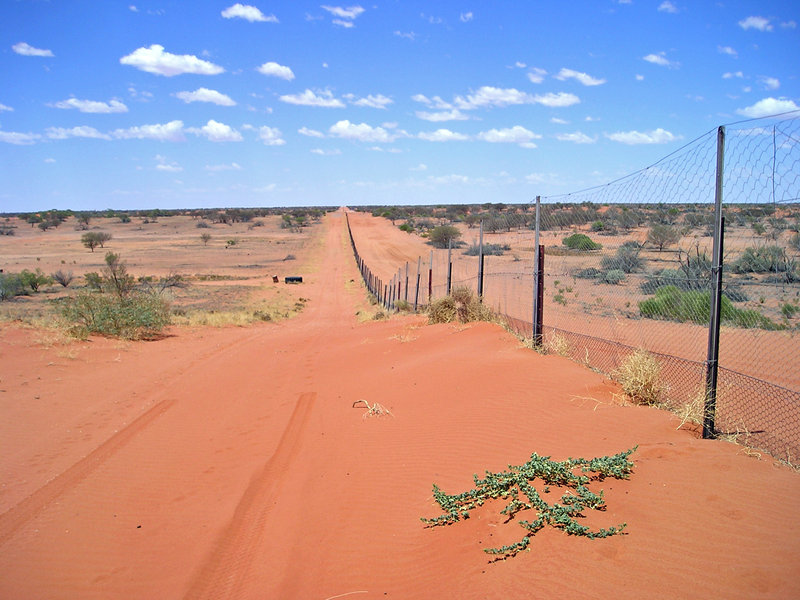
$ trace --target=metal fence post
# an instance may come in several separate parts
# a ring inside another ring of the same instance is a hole
[[[712,285],[710,297],[710,315],[706,372],[705,406],[703,420],[703,439],[709,439],[715,437],[715,428],[716,406],[721,308],[722,260],[724,229],[724,219],[722,215],[722,206],[724,163],[725,126],[719,126],[717,134],[717,152],[715,198],[715,226],[712,262]]]
[[[483,220],[480,223],[479,252],[478,277],[478,283],[477,290],[478,296],[480,301],[482,301],[483,295],[484,272],[483,245]]]
[[[408,302],[409,294],[408,290],[409,284],[409,265],[408,261],[406,261],[405,266],[405,284],[404,299],[407,303]]]
[[[418,257],[417,273],[416,280],[416,284],[414,304],[414,311],[416,312],[418,307],[419,293],[420,276],[421,262],[421,257]]]
[[[446,294],[449,295],[451,294],[452,275],[452,261],[451,257],[452,249],[452,237],[448,241],[448,268],[447,275]]]
[[[534,346],[541,345],[541,332],[539,318],[540,288],[540,253],[541,253],[539,241],[540,229],[540,196],[537,196],[535,207],[535,225],[534,258],[533,291],[532,318],[532,337]]]
[[[428,275],[428,303],[432,302],[432,291],[433,269],[433,249],[430,252],[430,259]]]

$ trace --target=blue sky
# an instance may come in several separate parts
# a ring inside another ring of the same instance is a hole
[[[401,2],[347,3],[275,2],[3,0],[0,13],[0,212],[73,209],[521,202],[601,184],[648,165],[718,125],[800,108],[800,3],[783,1],[593,0],[589,1]]]

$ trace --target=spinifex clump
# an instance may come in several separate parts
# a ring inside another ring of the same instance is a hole
[[[497,548],[486,548],[485,552],[505,557],[512,556],[528,547],[531,537],[547,524],[562,529],[568,534],[583,536],[593,539],[618,534],[626,527],[626,523],[594,531],[578,522],[584,509],[605,510],[605,504],[602,491],[596,494],[586,487],[590,482],[608,477],[627,479],[635,464],[627,458],[635,451],[636,447],[615,455],[589,459],[579,458],[556,462],[533,453],[530,460],[519,466],[509,465],[508,470],[497,473],[487,471],[483,480],[474,475],[475,488],[456,495],[447,495],[434,483],[432,496],[446,513],[438,517],[420,519],[429,526],[450,524],[469,517],[469,512],[489,499],[503,498],[510,500],[501,513],[512,519],[520,510],[533,509],[537,511],[537,518],[531,521],[519,520],[520,525],[528,532],[519,542]],[[549,485],[570,488],[561,497],[559,502],[548,504],[532,484],[537,477],[544,482],[543,494],[550,493]],[[578,475],[573,471],[579,468]]]

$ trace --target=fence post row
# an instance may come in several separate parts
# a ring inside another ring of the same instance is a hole
[[[712,260],[712,275],[710,301],[710,315],[706,369],[705,404],[703,419],[703,439],[709,439],[715,437],[715,425],[719,348],[721,309],[721,297],[724,225],[722,209],[725,133],[725,126],[719,126],[717,134],[717,156],[715,190],[714,240]]]

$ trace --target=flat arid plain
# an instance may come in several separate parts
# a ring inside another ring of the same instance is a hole
[[[174,291],[175,322],[159,340],[130,342],[98,337],[75,341],[44,325],[47,298],[63,295],[54,289],[0,304],[0,472],[0,598],[224,598],[231,599],[436,598],[791,598],[800,596],[800,475],[768,456],[725,441],[705,441],[670,412],[625,403],[618,383],[565,358],[533,352],[497,324],[429,325],[423,315],[380,317],[367,299],[350,246],[344,211],[335,211],[299,233],[280,229],[278,217],[268,217],[263,227],[213,225],[206,245],[192,217],[166,217],[149,224],[100,224],[114,235],[105,249],[87,250],[71,226],[41,233],[21,222],[16,235],[0,237],[0,254],[6,271],[71,269],[78,275],[100,269],[106,249],[121,254],[134,276],[183,274],[190,286]],[[604,490],[605,511],[586,510],[581,522],[595,529],[627,524],[622,535],[590,540],[547,525],[532,537],[527,551],[497,562],[483,549],[516,543],[525,533],[517,521],[535,517],[524,510],[510,518],[500,513],[508,500],[491,500],[471,512],[470,518],[444,527],[427,527],[419,518],[443,514],[432,494],[433,483],[451,495],[473,488],[473,475],[522,464],[535,453],[558,460],[612,455],[635,447],[631,477],[591,482],[592,491]],[[389,220],[349,213],[361,254],[373,265],[394,265],[419,254],[419,238],[397,236]],[[242,310],[263,316],[241,326],[215,316]],[[364,406],[378,403],[392,414],[366,416]],[[285,285],[284,276],[302,275],[302,285]],[[206,320],[192,318],[192,310],[203,308]]]

